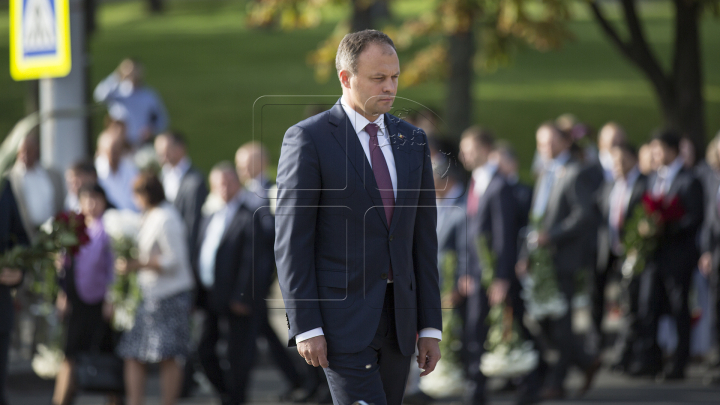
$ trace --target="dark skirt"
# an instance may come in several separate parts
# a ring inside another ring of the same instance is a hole
[[[66,319],[66,329],[65,356],[71,359],[80,353],[92,351],[103,352],[112,352],[113,348],[113,340],[112,331],[109,324],[103,319],[102,312],[103,302],[95,304],[87,304],[80,298],[75,287],[74,272],[69,268],[66,275],[66,292],[69,305],[69,313]]]
[[[191,302],[191,292],[183,292],[169,297],[157,300],[148,300],[144,299],[140,302],[135,318],[135,323],[132,329],[124,333],[117,348],[117,353],[121,358],[132,359],[147,363],[154,363],[178,357],[184,357],[188,354],[190,342],[189,321]]]

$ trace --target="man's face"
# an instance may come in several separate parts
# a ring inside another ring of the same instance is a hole
[[[238,173],[242,182],[246,182],[259,176],[262,172],[262,168],[263,164],[262,159],[262,154],[258,148],[252,148],[248,149],[242,149],[237,152],[235,162]]]
[[[399,73],[400,73],[399,60],[395,51],[391,46],[384,44],[369,44],[358,57],[357,74],[352,74],[345,70],[340,71],[340,77],[343,87],[355,109],[364,115],[368,120],[373,121],[381,114],[387,113],[391,110],[397,90]]]
[[[504,153],[498,153],[495,155],[495,159],[498,165],[498,169],[500,173],[507,177],[512,177],[518,175],[518,166],[517,161]]]
[[[478,159],[477,155],[477,151],[474,140],[469,137],[465,137],[467,138],[462,139],[460,146],[460,158],[462,162],[465,169],[471,171],[476,167],[476,163]]]
[[[670,164],[674,161],[678,154],[672,149],[659,140],[653,140],[650,144],[651,149],[652,153],[652,159],[655,164],[659,166],[665,165],[666,166]]]
[[[598,148],[600,152],[609,152],[613,147],[618,145],[624,141],[624,137],[623,133],[619,131],[617,126],[611,125],[606,125],[601,129],[598,141]]]
[[[211,175],[210,182],[211,192],[221,197],[224,202],[227,203],[240,191],[240,184],[235,175],[225,171],[214,171]]]
[[[39,145],[34,141],[30,139],[25,139],[22,143],[18,149],[17,160],[23,164],[26,168],[32,168],[36,164],[39,159]]]
[[[185,148],[174,143],[166,136],[158,136],[154,143],[156,154],[161,165],[169,164],[173,166],[177,165],[185,155]]]
[[[637,162],[635,158],[631,154],[626,152],[618,147],[613,147],[610,151],[612,157],[613,163],[612,169],[613,175],[615,179],[626,178],[628,174],[635,166]]]
[[[97,183],[97,178],[91,174],[83,172],[76,172],[72,169],[68,169],[65,174],[66,185],[69,193],[73,194],[77,194],[78,190],[83,186],[87,184]]]
[[[555,130],[546,126],[544,126],[537,130],[536,136],[537,148],[538,152],[543,159],[547,161],[554,159],[563,152],[568,149],[569,145]]]

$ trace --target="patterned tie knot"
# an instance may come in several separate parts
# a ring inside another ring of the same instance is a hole
[[[373,123],[370,123],[366,125],[365,130],[369,135],[372,139],[372,137],[376,137],[379,129],[379,127],[377,124]]]

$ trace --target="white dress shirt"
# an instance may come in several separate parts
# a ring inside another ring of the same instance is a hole
[[[191,163],[189,158],[183,157],[177,165],[173,166],[168,163],[162,167],[162,180],[166,198],[170,202],[174,202],[180,187],[181,183],[183,177],[191,167]]]
[[[472,177],[474,181],[473,192],[478,199],[483,195],[487,188],[494,175],[497,170],[497,165],[488,161],[487,163],[482,166],[475,168],[472,172]]]
[[[534,201],[532,209],[532,219],[538,219],[543,217],[546,211],[552,189],[556,179],[557,172],[571,157],[569,151],[563,152],[550,162],[548,162],[540,180],[539,189]]]
[[[23,174],[23,182],[22,189],[24,194],[26,207],[29,219],[32,225],[38,227],[56,214],[53,212],[55,193],[54,186],[47,171],[37,163],[32,169],[27,169],[24,165],[20,164],[17,169]]]
[[[387,164],[391,179],[395,198],[397,198],[397,173],[395,161],[384,120],[384,114],[382,114],[373,122],[379,126],[378,135],[378,143],[385,158]],[[367,162],[371,165],[372,159],[371,159],[369,143],[370,137],[364,128],[370,123],[365,117],[353,110],[343,98],[341,101],[343,107],[359,139],[367,158]],[[322,328],[316,328],[309,331],[296,335],[295,338],[297,343],[317,336],[324,335]],[[442,334],[440,330],[433,328],[424,328],[419,333],[420,338],[430,337],[440,340],[442,339]]]
[[[118,209],[128,209],[137,212],[138,210],[133,200],[133,184],[139,172],[132,160],[127,157],[122,157],[120,163],[116,171],[112,172],[108,161],[105,156],[98,156],[95,160],[95,165],[98,176],[98,182],[102,187],[106,193],[109,201]]]
[[[201,248],[199,260],[199,272],[200,280],[205,288],[210,288],[214,285],[215,277],[215,264],[218,250],[227,228],[233,219],[238,209],[241,202],[240,195],[243,193],[239,191],[233,199],[213,214],[206,230],[204,239]]]

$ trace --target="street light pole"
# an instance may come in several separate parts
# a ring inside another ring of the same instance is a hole
[[[70,14],[70,28],[72,67],[70,72],[66,77],[40,79],[40,105],[41,123],[40,127],[42,163],[47,167],[51,167],[62,172],[75,162],[86,157],[88,149],[86,117],[87,93],[86,86],[87,58],[86,51],[85,12],[83,0],[69,0]]]

